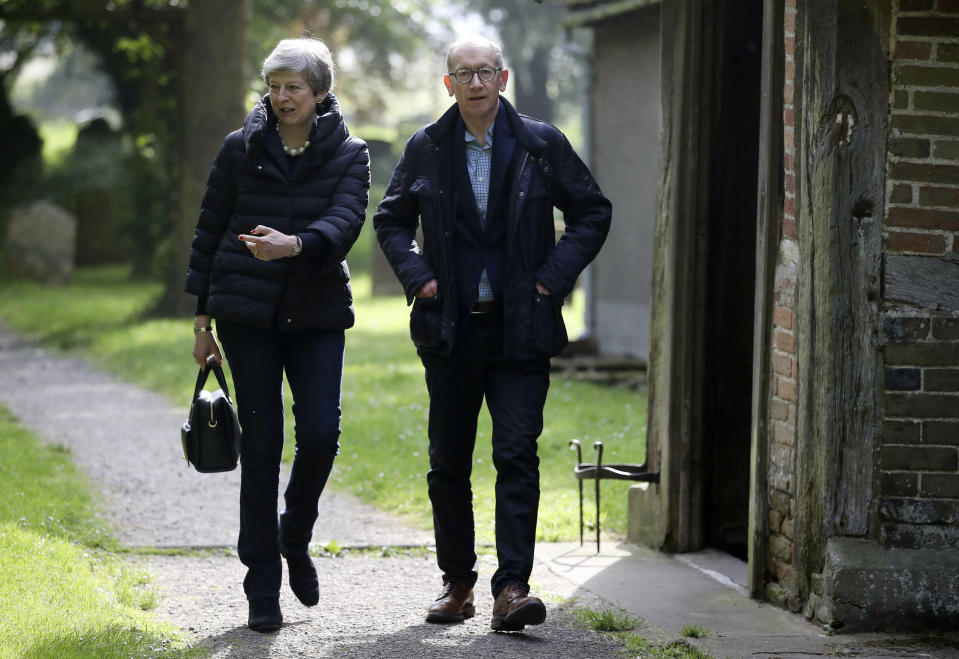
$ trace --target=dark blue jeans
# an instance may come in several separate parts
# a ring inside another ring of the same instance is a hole
[[[471,585],[477,581],[472,493],[470,480],[478,416],[484,397],[492,420],[492,455],[497,474],[495,489],[495,525],[498,568],[490,580],[494,598],[507,585],[514,582],[526,584],[532,571],[539,498],[539,481],[537,441],[543,427],[543,411],[549,384],[549,359],[511,360],[503,358],[502,319],[497,316],[473,316],[456,350],[448,357],[421,351],[430,398],[429,422],[428,426],[430,467],[427,477],[430,498],[432,503],[438,565],[443,573],[444,582]]]
[[[277,596],[280,589],[282,569],[277,540],[281,527],[284,545],[292,552],[306,551],[318,513],[318,501],[338,452],[340,428],[340,397],[344,351],[344,331],[309,331],[285,333],[259,330],[242,324],[217,322],[217,331],[232,373],[239,419],[242,429],[241,455],[240,529],[237,554],[248,570],[243,585],[248,599]],[[285,370],[292,394],[296,448],[289,481],[285,491],[285,510],[277,520],[277,497],[280,463],[284,439],[283,374]]]

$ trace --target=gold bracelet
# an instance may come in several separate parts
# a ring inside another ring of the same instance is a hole
[[[213,327],[209,326],[205,326],[207,327],[194,327],[194,334],[197,335],[201,333],[209,332],[213,333]]]

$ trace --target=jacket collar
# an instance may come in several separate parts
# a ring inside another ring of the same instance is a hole
[[[305,155],[313,161],[334,150],[349,134],[346,124],[335,97],[332,93],[328,93],[325,99],[316,105],[316,118],[309,137],[310,145]],[[259,154],[263,148],[263,139],[267,131],[276,129],[277,120],[267,94],[262,97],[251,110],[244,121],[242,133],[247,153],[254,156]]]
[[[499,98],[501,106],[505,111],[506,118],[509,123],[510,130],[518,143],[525,147],[528,151],[536,153],[545,149],[547,143],[527,128],[523,122],[522,117],[502,95]],[[425,128],[426,135],[436,144],[450,139],[453,129],[460,117],[458,105],[454,104],[435,122]]]

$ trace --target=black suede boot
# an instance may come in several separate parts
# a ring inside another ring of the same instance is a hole
[[[249,600],[249,614],[248,625],[250,629],[259,632],[270,632],[278,630],[282,625],[283,619],[279,603],[279,597],[264,597]]]
[[[292,553],[288,552],[282,541],[278,539],[278,545],[281,556],[285,558],[287,563],[290,588],[302,604],[309,607],[317,605],[319,597],[317,573],[308,551],[301,553]]]

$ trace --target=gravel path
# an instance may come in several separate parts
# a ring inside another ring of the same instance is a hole
[[[617,657],[617,645],[606,636],[578,628],[564,606],[558,604],[571,586],[539,564],[533,573],[534,589],[550,596],[547,623],[518,634],[502,634],[489,631],[492,600],[485,583],[495,566],[484,558],[476,594],[477,616],[461,625],[425,625],[425,609],[442,585],[432,557],[364,554],[356,557],[317,559],[321,596],[318,607],[303,608],[284,586],[281,601],[286,623],[277,634],[257,634],[246,629],[246,603],[241,589],[244,569],[235,556],[197,557],[189,553],[182,556],[147,555],[131,559],[150,570],[160,594],[156,615],[177,625],[192,642],[211,649],[214,657],[502,657],[596,658]],[[76,463],[102,491],[105,508],[121,544],[132,547],[233,547],[238,527],[239,470],[223,474],[199,474],[185,465],[177,436],[188,409],[91,368],[81,360],[54,355],[0,326],[0,401],[45,441],[68,447]],[[345,547],[432,545],[432,532],[413,528],[349,495],[325,492],[314,538],[322,545],[332,540]]]

